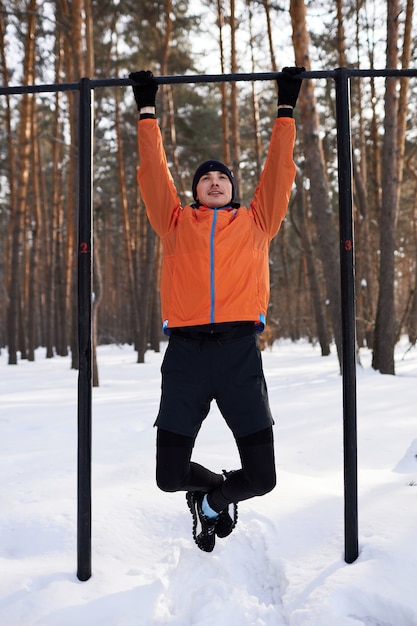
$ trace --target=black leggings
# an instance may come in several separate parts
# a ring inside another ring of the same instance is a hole
[[[213,472],[195,462],[190,461],[195,439],[159,428],[157,434],[157,454],[156,477],[158,487],[162,490],[168,492],[183,491],[202,491],[208,493],[209,506],[219,513],[230,504],[268,493],[275,487],[276,478],[272,426],[253,434],[236,439],[242,465],[242,469],[232,472],[225,481],[222,475]]]

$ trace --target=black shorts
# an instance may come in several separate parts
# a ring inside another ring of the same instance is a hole
[[[235,334],[223,333],[211,335],[194,333],[173,334],[170,338],[161,368],[162,376],[162,393],[160,407],[155,425],[166,430],[191,437],[195,437],[209,412],[211,401],[215,400],[219,409],[235,438],[243,437],[271,426],[274,422],[270,410],[260,351],[255,334],[252,332],[239,337]]]

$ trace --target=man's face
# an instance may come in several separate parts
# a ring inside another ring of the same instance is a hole
[[[196,195],[199,203],[210,208],[218,208],[226,205],[232,201],[232,184],[227,175],[219,171],[210,171],[202,176],[199,180],[196,187]]]

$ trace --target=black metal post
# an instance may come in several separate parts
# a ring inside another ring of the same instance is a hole
[[[355,277],[354,268],[354,243],[352,189],[352,163],[351,150],[349,74],[343,67],[336,70],[336,104],[337,126],[338,165],[340,243],[341,294],[342,316],[342,353],[344,458],[345,522],[345,561],[350,564],[358,558],[358,552],[357,436],[356,383]]]
[[[83,582],[91,577],[91,453],[92,431],[92,338],[91,328],[92,318],[92,128],[91,82],[88,77],[80,80],[79,99],[79,174],[78,245],[78,337],[79,359],[78,394],[78,498],[77,553],[78,557],[77,578]]]

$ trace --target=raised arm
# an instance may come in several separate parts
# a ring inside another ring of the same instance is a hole
[[[293,153],[295,138],[295,123],[293,119],[293,109],[295,108],[302,81],[296,77],[306,69],[303,67],[292,67],[283,69],[282,74],[277,78],[278,89],[277,118],[274,125],[267,157],[263,171],[252,201],[251,206],[259,226],[272,238],[277,233],[286,213],[295,176],[295,165],[293,161]]]
[[[138,71],[130,74],[129,78],[134,81],[133,90],[139,114],[138,129],[138,141],[140,165],[137,177],[141,192],[151,224],[160,237],[164,237],[170,230],[180,208],[180,201],[168,166],[159,126],[156,119],[155,109],[156,96],[158,85],[150,71]]]

